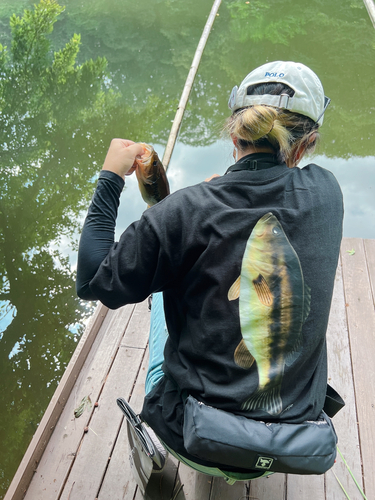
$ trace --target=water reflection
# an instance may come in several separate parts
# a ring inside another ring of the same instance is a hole
[[[179,48],[167,28],[177,10],[161,4],[148,9],[148,15],[155,13],[152,30],[144,14],[147,2],[119,2],[70,2],[65,12],[53,0],[44,0],[21,19],[13,16],[9,28],[9,15],[34,2],[3,2],[0,9],[0,25],[6,27],[1,33],[0,60],[0,187],[0,272],[2,277],[0,295],[0,372],[1,380],[0,439],[7,452],[0,457],[0,498],[4,494],[26,447],[70,358],[90,308],[75,297],[72,254],[75,250],[82,210],[87,208],[98,172],[111,138],[115,136],[130,136],[135,140],[154,141],[158,136],[166,139],[180,86],[175,67],[179,67],[182,76],[192,58],[197,40],[204,25],[204,2],[200,2],[201,9],[194,8],[183,34],[178,34]],[[158,72],[157,56],[162,54],[163,40],[168,41],[165,54],[173,51],[173,57],[165,56],[165,79]],[[187,12],[195,1],[178,9]],[[176,33],[181,30],[174,21],[172,30]],[[141,54],[138,48],[140,39],[145,46]],[[96,57],[105,54],[108,60]],[[50,35],[56,19],[55,31]],[[93,51],[94,61],[88,57]],[[86,44],[80,42],[85,36]]]
[[[343,190],[345,207],[344,236],[374,238],[375,186],[375,139],[374,135],[375,87],[367,84],[375,77],[375,33],[362,0],[355,0],[347,4],[317,0],[299,2],[298,13],[292,0],[264,2],[257,0],[249,2],[235,0],[224,4],[207,44],[192,92],[188,114],[181,129],[177,150],[172,158],[169,175],[180,181],[178,185],[187,185],[190,178],[198,181],[214,173],[223,173],[232,161],[230,143],[227,151],[219,138],[224,119],[228,115],[227,98],[233,85],[238,84],[251,69],[272,60],[290,60],[299,61],[309,66],[321,77],[326,94],[333,100],[325,115],[321,141],[315,156],[307,159],[333,171]],[[194,130],[201,130],[200,136],[194,139]],[[213,145],[205,148],[196,148],[209,144]],[[206,173],[200,176],[202,168]]]
[[[19,37],[12,60],[9,16],[33,5],[34,0],[5,0],[0,5],[0,42],[8,47],[8,57],[0,48],[0,272],[2,277],[0,295],[0,372],[1,378],[0,441],[8,452],[0,458],[1,498],[74,349],[89,309],[74,296],[75,241],[110,139],[117,135],[152,143],[161,157],[176,106],[200,36],[213,0],[187,0],[181,2],[138,0],[65,0],[66,9],[57,19],[52,34],[40,37],[31,50],[20,23],[14,22],[14,31]],[[323,138],[316,163],[333,171],[341,183],[346,203],[345,235],[374,238],[374,195],[374,138],[375,86],[369,85],[375,73],[375,33],[361,0],[344,4],[338,0],[301,0],[297,11],[295,1],[224,0],[206,48],[169,171],[172,191],[201,181],[215,173],[223,174],[232,161],[230,143],[219,139],[223,121],[228,114],[227,99],[232,86],[243,78],[248,70],[269,60],[298,60],[312,67],[321,77],[332,103],[323,128]],[[128,180],[122,198],[117,235],[145,209],[134,178]]]
[[[340,184],[344,197],[344,206],[345,210],[344,223],[344,236],[359,238],[375,238],[375,157],[359,157],[355,156],[347,159],[341,158],[330,158],[317,156],[314,160],[316,163],[333,172]]]
[[[343,233],[345,237],[370,238],[375,238],[375,157],[330,158],[320,153],[303,158],[300,168],[310,163],[315,163],[333,172],[340,184],[344,198],[345,213]],[[229,166],[233,164],[233,147],[229,140],[220,140],[209,146],[194,147],[180,143],[176,146],[168,172],[168,176],[172,192],[203,181],[215,173],[223,175]],[[130,223],[139,218],[145,209],[145,205],[139,193],[137,182],[134,175],[126,179],[126,188],[122,194],[116,231],[117,240],[123,231]],[[161,156],[164,146],[155,144],[155,148]]]
[[[325,155],[317,154],[304,158],[300,166],[308,165],[310,163],[314,163],[333,172],[341,187],[344,197],[345,212],[343,233],[345,237],[362,238],[375,238],[375,157],[371,156],[365,157],[354,156],[350,158],[329,158]],[[169,172],[172,192],[176,189],[200,182],[215,173],[222,175],[233,162],[232,154],[233,148],[229,141],[218,141],[210,146],[196,148],[179,144],[173,156]],[[325,147],[321,143],[321,148]],[[124,198],[123,203],[127,203]]]

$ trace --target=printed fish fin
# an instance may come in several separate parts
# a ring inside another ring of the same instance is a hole
[[[273,303],[273,296],[271,291],[264,277],[260,274],[259,274],[257,278],[253,280],[253,284],[258,297],[261,303],[267,306],[271,306]]]
[[[301,352],[302,346],[302,335],[300,335],[300,337],[293,348],[293,350],[288,353],[285,357],[285,364],[290,367],[299,356]]]
[[[255,360],[254,358],[249,351],[243,339],[242,339],[238,346],[237,347],[234,354],[234,360],[237,365],[242,368],[246,369],[250,369],[253,364]]]
[[[238,299],[240,294],[240,287],[241,277],[239,276],[234,283],[233,283],[228,292],[228,300],[230,301]]]
[[[310,312],[311,296],[311,290],[309,286],[305,283],[304,286],[304,302],[303,306],[304,308],[303,313],[303,317],[302,322],[304,323],[306,320]]]
[[[281,397],[280,394],[281,384],[273,386],[268,389],[263,390],[259,389],[248,399],[242,404],[241,409],[244,410],[263,410],[270,414],[275,416],[280,414],[283,410]]]

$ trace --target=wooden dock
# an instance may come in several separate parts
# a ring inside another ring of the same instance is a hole
[[[34,500],[139,500],[143,498],[133,479],[129,465],[125,421],[116,404],[116,398],[121,396],[127,399],[137,412],[142,406],[148,357],[147,345],[150,314],[145,303],[123,307],[116,311],[109,311],[103,306],[98,307],[79,344],[7,493],[5,500],[27,499]],[[337,273],[327,338],[329,358],[329,383],[345,398],[346,406],[333,420],[339,439],[339,448],[368,500],[375,500],[375,312],[374,308],[375,288],[375,240],[344,239],[342,244],[341,257]],[[155,500],[337,500],[347,498],[338,483],[338,477],[351,500],[363,498],[339,454],[336,465],[323,476],[276,475],[230,486],[220,479],[198,473],[170,459],[164,473],[153,476],[144,498]],[[85,396],[89,396],[93,404],[78,418],[74,418],[74,410]]]

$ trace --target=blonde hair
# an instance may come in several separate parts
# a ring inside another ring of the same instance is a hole
[[[244,150],[249,146],[267,146],[272,148],[277,156],[280,162],[286,162],[291,161],[295,163],[295,155],[298,149],[303,145],[305,153],[314,151],[319,136],[318,131],[318,124],[308,117],[279,108],[263,105],[255,105],[237,110],[226,122],[225,129],[232,138],[237,138],[237,145],[240,150]]]

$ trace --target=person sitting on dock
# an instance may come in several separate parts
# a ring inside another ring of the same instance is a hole
[[[136,169],[136,157],[143,154],[142,146],[129,140],[115,139],[111,143],[82,232],[78,257],[77,290],[79,297],[88,300],[99,300],[111,309],[142,301],[153,293],[149,346],[150,362],[146,383],[146,395],[141,416],[175,457],[199,471],[223,477],[229,482],[259,477],[272,471],[269,458],[262,456],[243,467],[226,462],[224,457],[198,456],[187,451],[184,430],[186,402],[191,396],[201,405],[259,422],[301,424],[306,421],[317,421],[325,403],[327,384],[326,332],[342,233],[343,206],[341,189],[332,173],[314,164],[297,167],[306,153],[314,151],[328,102],[317,74],[301,63],[275,61],[253,70],[231,94],[228,104],[232,113],[226,124],[234,149],[235,163],[221,176],[175,192],[144,212],[140,220],[130,225],[115,244],[114,232],[120,195],[124,185],[124,178]]]

